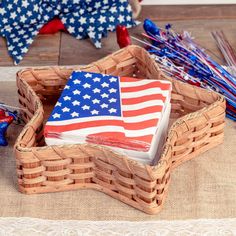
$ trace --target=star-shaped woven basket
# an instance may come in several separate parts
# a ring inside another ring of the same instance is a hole
[[[17,83],[19,90],[19,101],[22,107],[26,108],[22,114],[24,119],[27,123],[17,140],[15,146],[19,187],[21,192],[29,194],[73,190],[81,188],[92,188],[103,192],[149,214],[154,214],[160,211],[166,198],[168,188],[170,181],[170,175],[174,168],[186,161],[222,143],[225,114],[225,101],[221,95],[171,79],[163,74],[156,63],[145,50],[137,46],[130,46],[85,67],[70,68],[60,67],[26,69],[18,73]],[[109,149],[97,145],[85,144],[58,146],[45,146],[43,134],[44,123],[66,83],[71,73],[75,69],[92,72],[104,73],[121,76],[130,76],[141,78],[167,80],[172,81],[172,109],[171,116],[175,121],[169,129],[168,137],[165,143],[161,157],[158,163],[154,166],[145,165],[132,160],[128,157],[116,154]]]

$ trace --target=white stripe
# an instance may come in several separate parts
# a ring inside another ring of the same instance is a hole
[[[127,98],[135,98],[144,96],[149,95],[155,95],[160,94],[164,96],[165,97],[169,97],[170,93],[170,91],[164,91],[159,88],[148,88],[150,89],[146,89],[141,91],[129,92],[125,92],[121,93],[121,97],[122,99]]]
[[[129,123],[133,123],[138,122],[145,121],[153,119],[160,119],[162,116],[160,112],[156,112],[154,113],[148,114],[136,116],[128,117],[123,117],[123,120],[128,123],[129,121]]]
[[[162,110],[164,108],[164,104],[162,100],[153,100],[145,102],[129,105],[123,105],[122,108],[123,106],[123,111],[128,111],[137,110],[150,107],[153,106],[162,106]]]
[[[96,116],[92,117],[78,118],[69,120],[55,121],[49,121],[46,123],[46,127],[47,125],[52,126],[56,126],[67,125],[79,123],[92,121],[109,120],[122,120],[122,117],[110,116]]]
[[[152,113],[143,115],[134,116],[130,117],[122,117],[124,118],[118,117],[111,117],[107,116],[103,117],[95,117],[76,119],[71,120],[55,121],[51,121],[46,123],[46,126],[55,126],[68,125],[83,122],[82,119],[84,119],[84,122],[89,121],[106,120],[123,120],[128,123],[134,123],[148,120],[155,119],[160,119],[162,116],[160,112],[154,112],[156,113]],[[96,120],[93,119],[96,118]]]
[[[147,80],[141,80],[126,82],[120,82],[120,86],[123,87],[134,87],[138,86],[147,85],[154,82],[159,82],[164,85],[166,84],[170,84],[170,85],[172,84],[168,81],[154,80],[149,80],[145,79]]]
[[[125,132],[127,137],[138,137],[148,135],[154,135],[157,129],[157,127],[151,127],[143,129],[137,130],[126,130],[122,127],[118,126],[102,126],[100,127],[93,127],[70,131],[62,132],[62,135],[69,135],[74,137],[79,136],[86,136],[86,135],[98,133],[103,132],[120,132],[124,133]]]

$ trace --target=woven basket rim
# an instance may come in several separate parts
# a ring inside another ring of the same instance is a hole
[[[14,146],[15,151],[24,152],[30,152],[33,150],[41,150],[50,149],[52,146],[34,147],[23,147],[19,144],[20,139],[26,134],[29,128],[33,128],[31,124],[37,119],[39,119],[39,115],[44,112],[42,103],[40,99],[32,88],[22,77],[25,72],[31,71],[35,71],[51,69],[71,69],[73,72],[73,69],[78,68],[79,70],[83,70],[97,64],[95,62],[85,66],[51,66],[30,68],[26,68],[18,71],[17,74],[17,82],[20,81],[25,84],[28,92],[32,93],[33,96],[36,97],[37,103],[37,108],[33,116],[30,121],[26,124],[21,132],[18,137]],[[119,154],[117,157],[126,159],[129,163],[141,167],[148,167],[152,169],[152,170],[156,170],[166,165],[168,160],[164,158],[168,152],[169,148],[173,148],[169,143],[168,145],[168,140],[173,133],[175,127],[181,124],[185,123],[186,120],[190,120],[193,118],[199,117],[206,112],[212,109],[220,104],[225,101],[223,96],[215,92],[211,91],[207,91],[209,93],[214,93],[218,95],[217,100],[213,103],[200,109],[197,111],[190,113],[179,118],[171,125],[168,131],[167,137],[168,137],[164,145],[164,148],[161,155],[159,160],[156,165],[152,166],[145,164],[139,162],[131,159],[128,156]],[[69,144],[65,145],[55,145],[55,146],[64,148],[75,147],[79,148],[88,146],[93,147],[105,149],[110,151],[114,153],[111,149],[99,145],[89,144]],[[136,45],[132,45],[128,48],[138,48],[144,50],[144,49]],[[115,55],[125,50],[126,49],[122,49],[112,54]],[[109,55],[99,60],[101,62],[107,59]],[[163,75],[167,78],[172,81],[174,79],[167,77],[169,76]],[[155,62],[155,66],[160,70],[157,64]],[[188,84],[188,86],[196,87]],[[206,91],[201,88],[197,88],[200,89]],[[184,82],[178,81],[180,83]]]

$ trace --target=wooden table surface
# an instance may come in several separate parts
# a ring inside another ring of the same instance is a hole
[[[176,31],[186,30],[190,31],[198,43],[210,50],[210,54],[220,58],[221,55],[210,33],[214,30],[223,30],[231,43],[236,49],[236,5],[206,5],[204,6],[198,5],[196,6],[143,6],[142,12],[139,18],[140,22],[146,18],[150,18],[161,26],[163,26],[167,23],[171,23]],[[91,44],[90,40],[77,40],[68,34],[62,32],[52,35],[41,35],[37,36],[29,51],[19,66],[59,65],[88,64],[109,54],[117,50],[118,46],[116,42],[116,33],[110,33],[108,37],[103,39],[103,45],[102,49],[97,49]],[[8,55],[5,40],[0,37],[0,66],[9,66],[13,65],[12,59]],[[141,25],[130,30],[130,34],[136,36],[143,32]]]

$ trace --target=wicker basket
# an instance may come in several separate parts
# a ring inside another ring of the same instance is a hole
[[[168,137],[164,146],[162,156],[156,166],[143,165],[124,156],[116,154],[107,148],[90,144],[67,145],[61,146],[45,146],[43,134],[43,125],[73,70],[69,68],[59,67],[27,69],[18,72],[17,83],[19,90],[19,101],[24,110],[22,115],[27,124],[16,141],[15,150],[17,165],[17,172],[20,191],[27,194],[63,191],[84,188],[92,188],[103,192],[149,214],[154,214],[160,211],[167,194],[171,171],[180,164],[223,142],[223,133],[225,113],[225,101],[219,94],[211,92],[168,78],[159,70],[158,66],[145,50],[137,46],[130,46],[81,69],[90,72],[98,72],[122,76],[134,76],[141,78],[171,80],[173,85],[172,100],[172,110],[171,115],[174,119],[178,118],[169,129]]]

